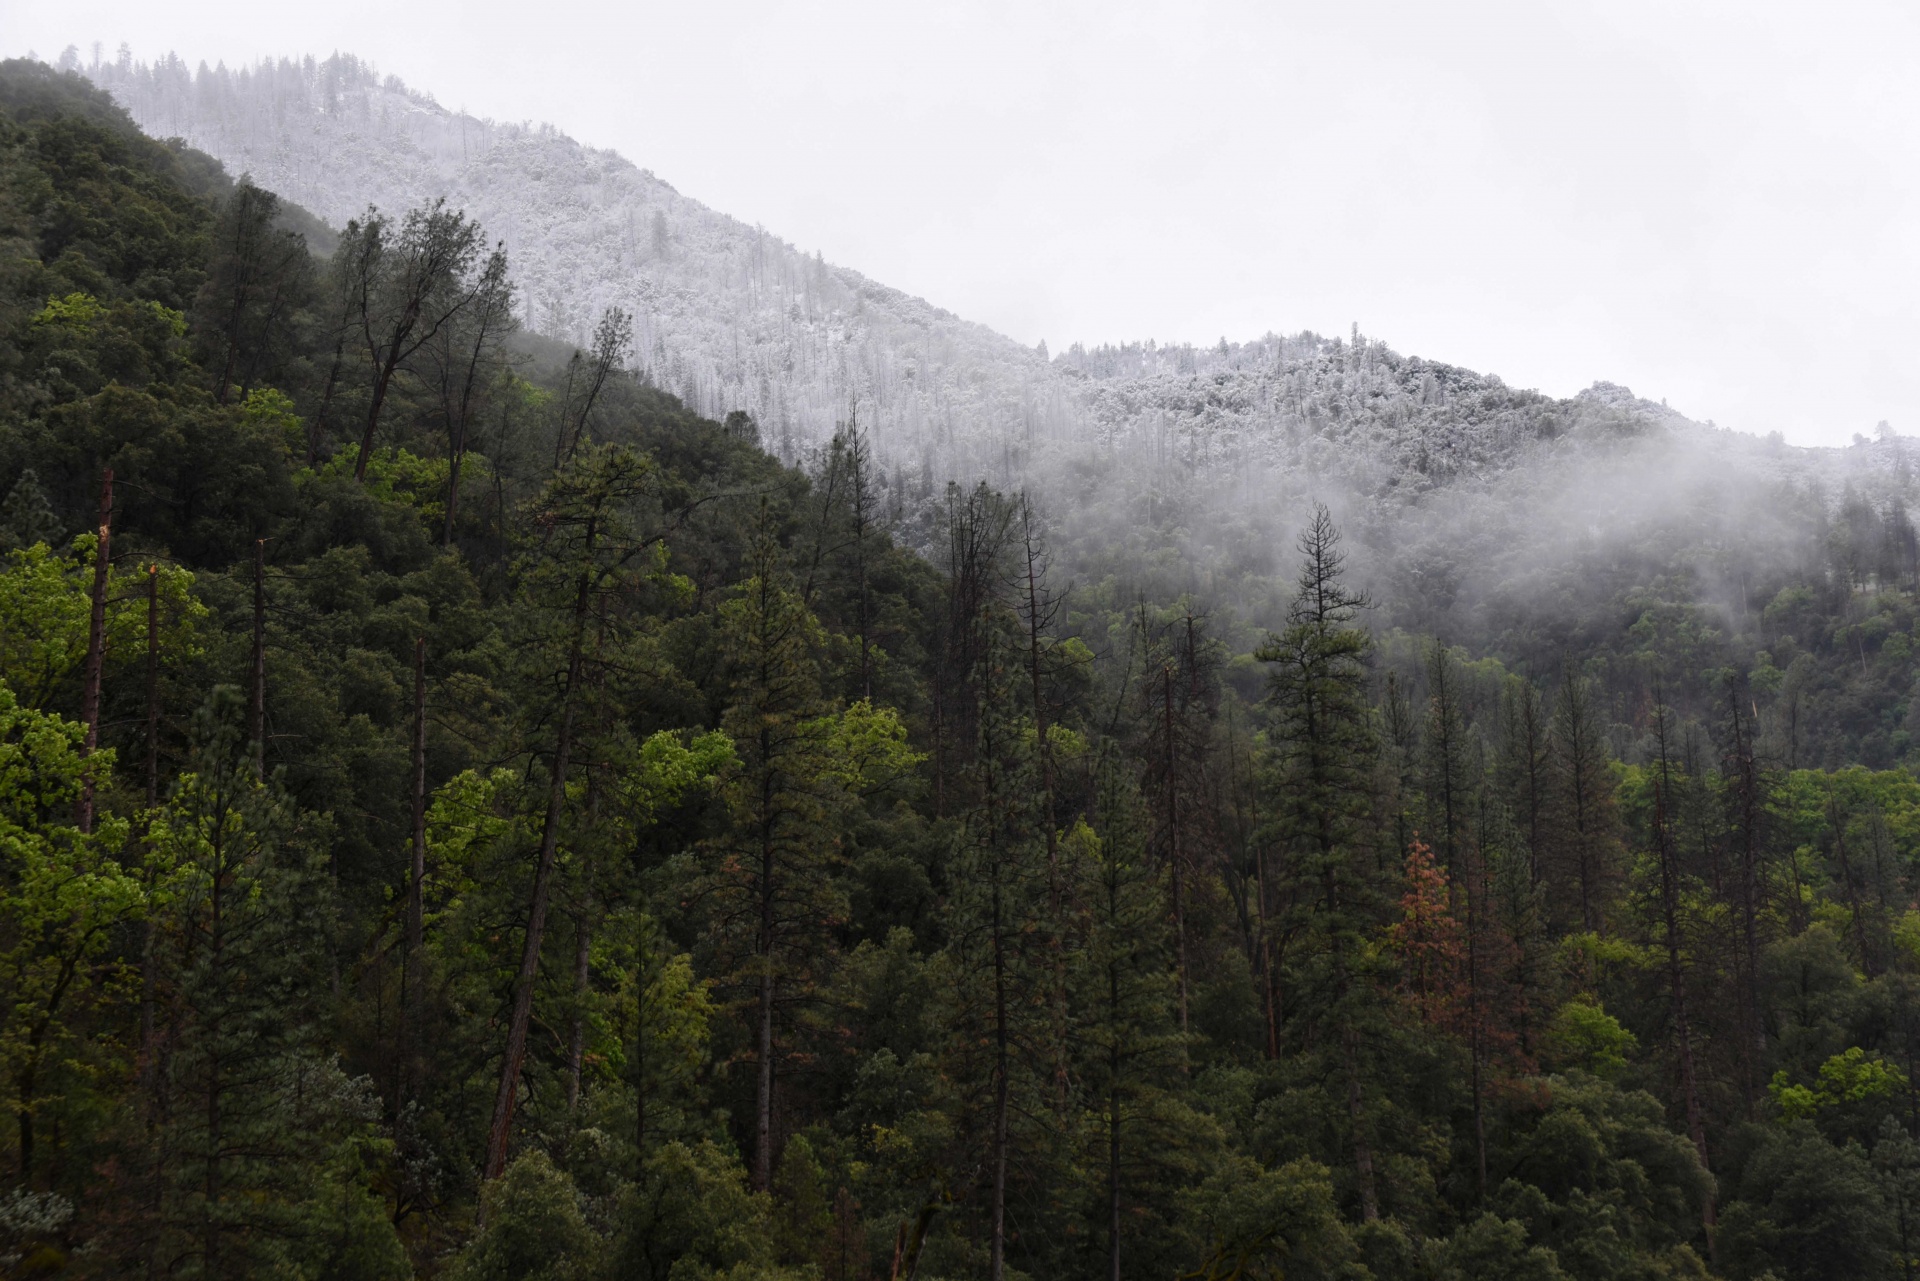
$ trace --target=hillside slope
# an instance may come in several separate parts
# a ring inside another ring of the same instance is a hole
[[[941,476],[1014,482],[1030,468],[1100,448],[1125,452],[1135,466],[1236,473],[1250,463],[1339,479],[1362,493],[1423,490],[1457,476],[1502,469],[1596,416],[1588,400],[1558,401],[1436,362],[1402,358],[1356,333],[1347,343],[1306,333],[1219,349],[1140,346],[1046,356],[704,206],[618,154],[586,148],[552,127],[505,124],[453,111],[348,55],[193,71],[173,55],[149,65],[126,60],[87,68],[154,137],[177,136],[337,224],[375,203],[391,212],[444,195],[509,244],[528,326],[558,339],[583,341],[602,307],[621,306],[636,316],[636,363],[701,413],[752,412],[770,444],[790,458],[823,440],[856,403],[883,456]],[[1631,400],[1609,400],[1602,417],[1660,429],[1685,420]]]
[[[1279,621],[1291,584],[1294,536],[1316,502],[1326,502],[1352,534],[1353,570],[1377,603],[1379,624],[1435,634],[1545,676],[1571,657],[1617,668],[1621,700],[1643,685],[1646,620],[1680,618],[1704,640],[1675,685],[1706,703],[1717,671],[1765,667],[1791,650],[1765,620],[1770,601],[1796,584],[1818,584],[1835,625],[1795,630],[1863,691],[1830,752],[1844,760],[1867,735],[1904,724],[1908,675],[1842,663],[1846,631],[1883,604],[1878,589],[1913,575],[1902,534],[1916,494],[1898,437],[1845,449],[1802,449],[1717,428],[1606,382],[1565,400],[1507,386],[1497,377],[1399,353],[1357,331],[1341,339],[1305,333],[1209,346],[1134,344],[1045,355],[708,208],[618,154],[586,148],[552,127],[498,123],[455,111],[348,56],[195,70],[173,57],[81,67],[155,137],[177,136],[338,225],[374,203],[391,212],[445,196],[508,244],[528,328],[578,342],[607,305],[635,314],[636,366],[703,416],[751,412],[769,449],[789,462],[807,458],[854,409],[870,435],[906,542],[937,557],[943,546],[937,487],[948,480],[1029,488],[1052,516],[1058,565],[1098,601],[1198,599],[1242,648]]]
[[[178,59],[90,68],[151,135],[180,137],[339,225],[372,203],[392,212],[441,196],[466,209],[509,247],[528,326],[555,338],[584,342],[602,308],[618,305],[635,315],[636,360],[658,384],[709,416],[746,408],[771,445],[790,457],[828,435],[857,399],[887,455],[916,460],[936,451],[952,470],[979,464],[1006,443],[1046,431],[1065,413],[1041,355],[702,205],[615,153],[587,148],[551,128],[504,124],[455,113],[349,56],[192,73]]]

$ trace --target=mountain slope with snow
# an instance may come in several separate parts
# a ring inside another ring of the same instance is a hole
[[[453,111],[351,57],[193,70],[177,58],[82,67],[155,136],[177,136],[339,226],[373,203],[393,214],[443,196],[507,243],[527,325],[552,337],[582,342],[605,306],[634,314],[637,368],[707,416],[749,411],[774,453],[797,460],[856,411],[890,473],[914,477],[919,492],[946,480],[1035,487],[1072,533],[1074,564],[1086,573],[1136,574],[1165,548],[1186,558],[1181,583],[1249,595],[1252,583],[1280,569],[1306,505],[1330,501],[1366,546],[1365,569],[1408,618],[1432,627],[1510,584],[1532,581],[1545,555],[1585,557],[1598,545],[1664,528],[1702,564],[1784,551],[1848,484],[1880,503],[1893,488],[1892,445],[1807,451],[1711,428],[1604,382],[1568,400],[1508,387],[1496,377],[1396,353],[1369,337],[1271,336],[1240,344],[1072,348],[1052,358],[707,207],[619,154],[586,147],[550,126],[504,124]],[[1731,522],[1687,523],[1694,512],[1735,512]],[[1776,515],[1796,510],[1791,532]]]

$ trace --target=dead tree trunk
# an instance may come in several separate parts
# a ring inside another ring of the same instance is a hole
[[[406,936],[402,970],[402,1034],[400,1038],[403,1067],[399,1081],[402,1097],[410,1090],[418,1047],[418,1030],[423,982],[424,910],[424,883],[426,844],[426,642],[424,636],[416,638],[414,662],[414,717],[412,751],[412,795],[410,856],[406,916]]]
[[[483,1176],[489,1182],[504,1172],[531,1016],[533,996],[550,895],[575,727],[576,699],[584,658],[584,640],[591,602],[592,572],[590,567],[581,571],[578,584],[560,719],[530,908],[489,1137]],[[593,521],[588,522],[585,557],[591,566],[595,530]]]
[[[264,648],[265,602],[264,593],[264,539],[256,539],[253,560],[253,600],[251,674],[249,712],[249,728],[256,776],[265,779],[265,693],[266,671]]]
[[[85,662],[82,717],[85,728],[82,756],[91,756],[98,746],[102,673],[105,649],[105,613],[110,570],[111,515],[113,493],[113,470],[107,467],[103,474],[97,531],[87,654]],[[82,788],[77,810],[77,825],[82,833],[91,833],[94,825],[95,785],[92,769],[83,772]]]

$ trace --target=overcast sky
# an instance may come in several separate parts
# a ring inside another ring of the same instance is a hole
[[[52,59],[69,43],[239,65],[262,56],[351,51],[452,106],[499,119],[549,121],[586,143],[615,149],[701,201],[1024,341],[1215,340],[1358,324],[1396,349],[1469,366],[1562,396],[1606,378],[1700,418],[1809,443],[1842,443],[1882,421],[1920,435],[1920,8],[1909,4],[1410,2],[871,4],[441,0],[332,0],[311,6],[235,0],[0,0],[0,47]]]

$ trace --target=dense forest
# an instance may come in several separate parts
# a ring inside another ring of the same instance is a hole
[[[1284,575],[1192,573],[1158,511],[1123,539],[1049,515],[1088,504],[890,473],[857,412],[794,466],[765,452],[749,412],[705,420],[635,370],[633,318],[605,307],[578,347],[525,331],[509,254],[461,208],[368,209],[338,231],[180,144],[155,142],[79,75],[14,61],[0,69],[0,1275],[28,1277],[881,1278],[1911,1278],[1920,1253],[1920,782],[1910,767],[1920,547],[1899,492],[1791,490],[1769,544],[1712,590],[1675,579],[1658,543],[1714,518],[1689,511],[1608,552],[1608,581],[1582,595],[1545,568],[1484,601],[1434,601],[1356,563],[1370,531],[1321,506],[1268,555]]]

